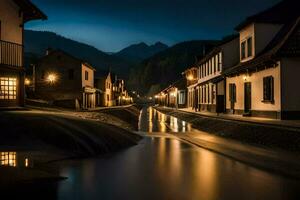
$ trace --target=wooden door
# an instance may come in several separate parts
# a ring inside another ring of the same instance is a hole
[[[252,83],[248,82],[244,84],[244,92],[245,90],[244,103],[245,107],[244,109],[245,113],[250,113],[251,109],[251,84]]]

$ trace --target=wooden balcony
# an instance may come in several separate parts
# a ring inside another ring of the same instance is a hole
[[[23,45],[18,44],[1,40],[0,41],[0,65],[3,65],[11,67],[23,67]]]

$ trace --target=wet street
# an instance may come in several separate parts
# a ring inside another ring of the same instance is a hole
[[[100,158],[66,162],[60,170],[60,174],[69,178],[59,183],[54,192],[57,199],[65,200],[88,199],[115,199],[152,200],[156,199],[185,200],[194,200],[241,199],[258,200],[262,199],[283,200],[300,198],[299,192],[300,182],[290,178],[274,174],[249,166],[226,157],[181,141],[175,138],[169,137],[165,133],[175,132],[184,134],[184,132],[193,131],[191,125],[176,118],[167,116],[151,108],[145,108],[141,113],[139,125],[140,132],[147,133],[147,137],[140,142],[139,145],[135,146],[116,154]],[[159,137],[152,133],[161,133]]]

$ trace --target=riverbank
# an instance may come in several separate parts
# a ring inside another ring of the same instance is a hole
[[[300,155],[298,147],[300,134],[295,130],[258,125],[251,123],[242,123],[238,121],[225,120],[197,115],[167,108],[162,108],[156,107],[155,109],[164,114],[175,117],[179,121],[183,120],[189,124],[192,128],[183,133],[177,132],[172,132],[168,134],[173,137],[177,137],[181,140],[197,146],[203,148],[210,150],[244,163],[263,169],[294,178],[300,179]],[[288,143],[293,145],[291,149]],[[283,144],[279,143],[283,140]]]
[[[225,138],[239,141],[248,144],[265,147],[284,150],[296,153],[300,153],[300,129],[294,128],[290,128],[277,126],[263,125],[262,123],[258,124],[251,122],[231,120],[216,117],[202,116],[195,114],[173,109],[168,108],[156,107],[157,110],[166,114],[176,117],[185,121],[191,124],[195,128],[202,131],[207,132],[211,134]]]
[[[133,133],[132,130],[136,130],[133,124],[137,123],[139,110],[135,107],[121,108],[117,111],[112,111],[108,109],[104,111],[86,112],[77,112],[61,110],[37,108],[30,107],[25,109],[20,109],[1,111],[0,114],[1,138],[0,143],[0,152],[7,152],[29,152],[27,157],[37,152],[39,156],[34,158],[35,166],[29,170],[26,168],[19,168],[17,164],[15,170],[4,166],[0,167],[0,171],[12,172],[4,174],[20,174],[17,176],[0,176],[0,183],[10,183],[34,181],[47,178],[52,179],[62,179],[54,173],[44,172],[44,168],[45,164],[57,160],[62,160],[72,158],[82,158],[91,157],[113,153],[137,144],[142,137]],[[112,114],[116,112],[120,114]]]

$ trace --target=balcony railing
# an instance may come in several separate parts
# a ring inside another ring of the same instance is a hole
[[[0,40],[0,64],[14,67],[22,67],[23,65],[23,46],[19,44],[14,43]]]

